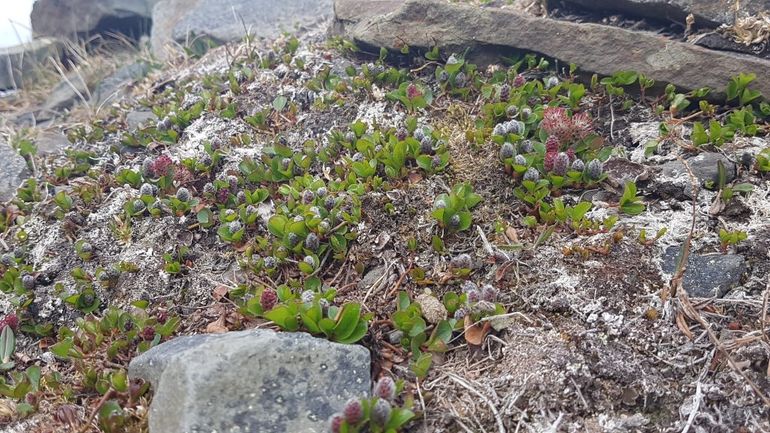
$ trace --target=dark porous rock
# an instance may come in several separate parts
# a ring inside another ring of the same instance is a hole
[[[278,333],[267,330],[249,330],[215,335],[211,334],[180,337],[155,347],[131,361],[129,373],[132,378],[140,378],[150,382],[156,391],[150,408],[149,423],[151,433],[225,432],[296,433],[319,433],[327,431],[327,418],[342,408],[349,398],[366,396],[370,389],[370,354],[363,346],[344,345],[313,337],[305,333]]]
[[[685,25],[688,14],[693,14],[696,27],[717,27],[722,24],[734,25],[736,15],[739,17],[753,15],[770,9],[770,1],[766,0],[564,0],[565,3],[573,3],[586,8],[602,12],[618,12],[637,17],[644,17],[656,20],[670,20]],[[558,1],[548,4],[559,5]],[[736,8],[740,11],[736,14]]]
[[[357,43],[368,51],[377,52],[375,47],[383,47],[397,52],[405,45],[416,51],[427,50],[436,47],[443,53],[467,53],[468,60],[483,67],[522,51],[538,53],[565,63],[578,64],[582,72],[612,75],[620,68],[639,72],[661,84],[667,82],[688,90],[704,87],[715,89],[710,96],[720,98],[730,78],[741,73],[754,73],[759,77],[770,76],[770,61],[738,53],[712,50],[663,37],[657,34],[589,23],[578,23],[531,16],[509,9],[481,8],[474,4],[436,0],[335,0],[334,32]],[[770,94],[770,80],[756,80],[751,86],[764,94]]]
[[[30,173],[28,170],[26,162],[17,152],[4,142],[0,141],[0,202],[4,202],[10,200],[14,195],[23,180],[29,177]]]
[[[718,181],[718,164],[721,160],[725,168],[726,174],[726,182],[730,182],[735,179],[737,166],[722,154],[711,152],[703,152],[686,160],[695,177],[703,184],[712,183],[716,184]],[[678,160],[665,163],[661,168],[664,175],[676,178],[689,175],[683,163]]]
[[[747,45],[737,42],[730,37],[717,32],[710,32],[699,36],[692,42],[697,45],[712,49],[731,51],[760,56],[766,58],[770,57],[770,46],[766,41],[756,44]]]
[[[683,287],[690,296],[707,298],[712,297],[721,298],[731,289],[740,283],[741,277],[747,269],[745,259],[741,255],[729,254],[717,254],[699,255],[690,253],[683,280]],[[680,250],[678,246],[671,246],[666,249],[663,255],[662,270],[666,273],[673,275],[676,271]]]

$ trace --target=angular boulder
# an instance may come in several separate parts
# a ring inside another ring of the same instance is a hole
[[[633,16],[649,18],[659,20],[672,20],[684,24],[687,16],[693,13],[696,26],[717,27],[722,24],[733,25],[736,17],[747,16],[770,10],[770,1],[765,0],[615,0],[567,0],[563,3],[573,3],[588,9],[604,12],[619,12]],[[550,3],[558,5],[558,1]]]
[[[349,398],[366,396],[370,389],[370,354],[364,347],[334,343],[302,333],[278,333],[267,330],[246,331],[179,337],[152,349],[134,359],[129,366],[129,376],[150,381],[155,392],[150,409],[149,420],[150,433],[228,432],[293,433],[319,433],[327,431],[327,418],[339,410]]]
[[[167,50],[178,44],[185,44],[196,39],[207,39],[219,44],[240,40],[248,33],[257,37],[274,38],[285,32],[293,32],[299,27],[321,23],[333,15],[332,0],[231,0],[225,3],[218,0],[161,0],[153,9],[153,23],[151,35],[151,43],[153,54],[162,59],[167,55]]]
[[[6,48],[0,48],[0,90],[5,89],[9,89],[22,88],[25,81],[29,82],[34,80],[42,68],[49,68],[48,58],[52,57],[56,59],[60,56],[62,50],[62,46],[60,42],[54,38],[39,38],[28,43]]]
[[[87,36],[97,33],[115,32],[134,37],[150,32],[152,8],[158,0],[36,0],[30,17],[34,36],[53,36],[67,38],[74,38]]]
[[[468,52],[470,60],[482,66],[500,62],[502,57],[508,57],[522,51],[536,53],[557,59],[564,64],[576,63],[582,72],[610,75],[620,70],[631,70],[642,73],[660,83],[671,83],[688,90],[704,87],[715,89],[715,99],[724,90],[731,77],[751,72],[760,77],[770,76],[770,61],[732,52],[715,51],[666,38],[656,34],[590,23],[577,23],[524,15],[508,9],[492,8],[481,8],[474,4],[448,2],[443,0],[335,0],[334,32],[354,41],[373,52],[380,46],[397,52],[406,44],[413,50],[428,50],[436,45],[443,54]],[[751,86],[766,95],[770,95],[770,80],[758,80]]]
[[[17,189],[20,185],[30,174],[25,160],[17,152],[4,142],[0,141],[0,202],[4,202],[10,200],[14,195]]]

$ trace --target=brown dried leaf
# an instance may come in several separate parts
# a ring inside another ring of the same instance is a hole
[[[215,301],[220,301],[222,298],[226,297],[229,291],[229,288],[223,285],[219,285],[213,290],[212,295]]]
[[[518,237],[517,232],[513,227],[509,226],[505,229],[505,234],[511,242],[517,243],[519,242],[519,238]]]
[[[224,333],[228,331],[228,329],[225,324],[225,317],[226,316],[222,315],[215,321],[208,324],[205,331],[207,333]]]
[[[464,321],[465,334],[465,339],[468,344],[476,346],[481,346],[485,338],[491,329],[491,325],[488,321],[483,324],[473,324],[470,316],[466,315]]]
[[[686,322],[683,312],[679,311],[676,316],[676,323],[680,330],[691,340],[695,337],[694,336]]]

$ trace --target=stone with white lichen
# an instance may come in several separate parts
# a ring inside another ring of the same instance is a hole
[[[447,310],[440,300],[433,295],[428,289],[423,294],[419,295],[415,300],[416,303],[420,305],[423,316],[429,323],[436,324],[447,317]]]
[[[366,395],[371,388],[369,351],[362,346],[338,344],[303,333],[277,333],[267,330],[250,330],[215,335],[210,334],[179,337],[155,347],[132,360],[128,371],[131,378],[141,378],[151,383],[155,392],[149,414],[149,433],[213,432],[248,431],[267,433],[302,432],[325,432],[327,419],[350,399]]]

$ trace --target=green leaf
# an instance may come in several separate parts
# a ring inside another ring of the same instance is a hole
[[[285,107],[288,101],[288,99],[284,96],[282,95],[278,95],[274,100],[272,104],[273,108],[277,111],[282,111]]]
[[[350,335],[345,338],[336,339],[337,342],[344,344],[352,344],[358,341],[364,337],[368,331],[368,324],[364,321],[359,321],[356,326],[356,327]]]
[[[629,203],[622,206],[621,205],[621,210],[625,213],[631,215],[637,215],[644,211],[645,207],[644,204],[640,203]]]
[[[533,246],[533,249],[535,249],[541,245],[549,239],[553,232],[555,228],[555,226],[550,226],[540,234],[537,239]]]
[[[717,175],[718,181],[717,180],[718,189],[720,190],[724,189],[724,188],[726,184],[726,177],[727,179],[726,170],[724,164],[721,160],[717,160],[717,171],[718,177]]]
[[[472,217],[470,212],[466,211],[462,211],[457,214],[460,216],[460,224],[458,230],[458,231],[462,231],[466,230],[471,227],[472,221]]]
[[[746,183],[740,183],[732,186],[732,189],[736,192],[747,194],[753,191],[754,186],[752,184]]]
[[[119,392],[124,392],[127,390],[128,386],[127,374],[125,370],[119,370],[111,375],[110,380],[111,380],[111,384],[114,389]]]
[[[78,356],[73,356],[78,353],[74,346],[74,342],[72,337],[67,337],[50,347],[51,352],[56,356],[60,358],[66,359],[70,357],[80,357]]]
[[[301,312],[300,315],[303,324],[308,331],[313,334],[318,334],[322,333],[321,329],[318,325],[317,320],[313,320],[307,312]]]
[[[637,81],[638,73],[631,71],[620,71],[612,75],[613,83],[617,85],[630,85]]]
[[[348,303],[343,306],[340,316],[334,329],[334,336],[338,339],[343,339],[349,337],[355,329],[359,320],[360,316],[361,305],[357,303]]]
[[[425,57],[429,60],[436,61],[440,58],[438,46],[434,46],[431,50],[425,54]]]
[[[446,320],[442,320],[434,329],[429,340],[428,339],[427,346],[428,350],[432,352],[444,352],[448,349],[447,344],[450,340],[453,332],[453,327],[450,321]]]
[[[271,234],[275,235],[274,236],[282,238],[284,236],[288,220],[285,216],[281,215],[275,215],[268,220],[268,228]]]
[[[637,188],[634,182],[627,182],[625,185],[624,192],[622,196],[621,201],[625,201],[632,200],[636,197]]]
[[[318,321],[319,327],[324,334],[328,337],[332,335],[334,331],[336,325],[335,321],[329,318],[324,318]]]
[[[402,311],[407,309],[409,306],[411,302],[408,293],[404,291],[400,291],[398,295],[398,310]]]
[[[706,132],[705,128],[701,122],[694,122],[692,131],[691,136],[692,141],[695,146],[700,146],[705,144],[709,142],[709,136]]]
[[[435,251],[440,253],[444,251],[445,247],[443,241],[439,236],[435,235],[432,238],[431,244],[434,250]]]
[[[685,95],[681,94],[676,94],[671,104],[672,111],[680,112],[686,109],[690,105],[690,101],[686,99]]]
[[[411,420],[415,415],[411,410],[402,408],[394,408],[391,413],[390,420],[389,418],[388,422],[385,427],[386,431],[392,429],[397,431],[401,427]]]
[[[284,328],[287,326],[287,322],[292,315],[291,310],[285,305],[278,305],[271,310],[263,314],[264,317],[269,320],[274,322],[281,327]]]
[[[12,358],[13,354],[15,350],[15,336],[10,326],[4,326],[0,335],[0,362],[5,363],[10,362]]]
[[[410,362],[410,367],[412,371],[417,377],[421,379],[426,377],[429,370],[432,364],[432,355],[429,353],[421,353],[416,359]]]
[[[196,216],[198,222],[202,227],[206,228],[210,227],[214,224],[213,217],[213,213],[209,208],[204,208],[198,212]]]
[[[103,404],[98,413],[98,419],[100,428],[107,433],[114,433],[121,431],[122,427],[125,422],[125,419],[123,415],[123,410],[120,405],[116,400],[109,400]]]

